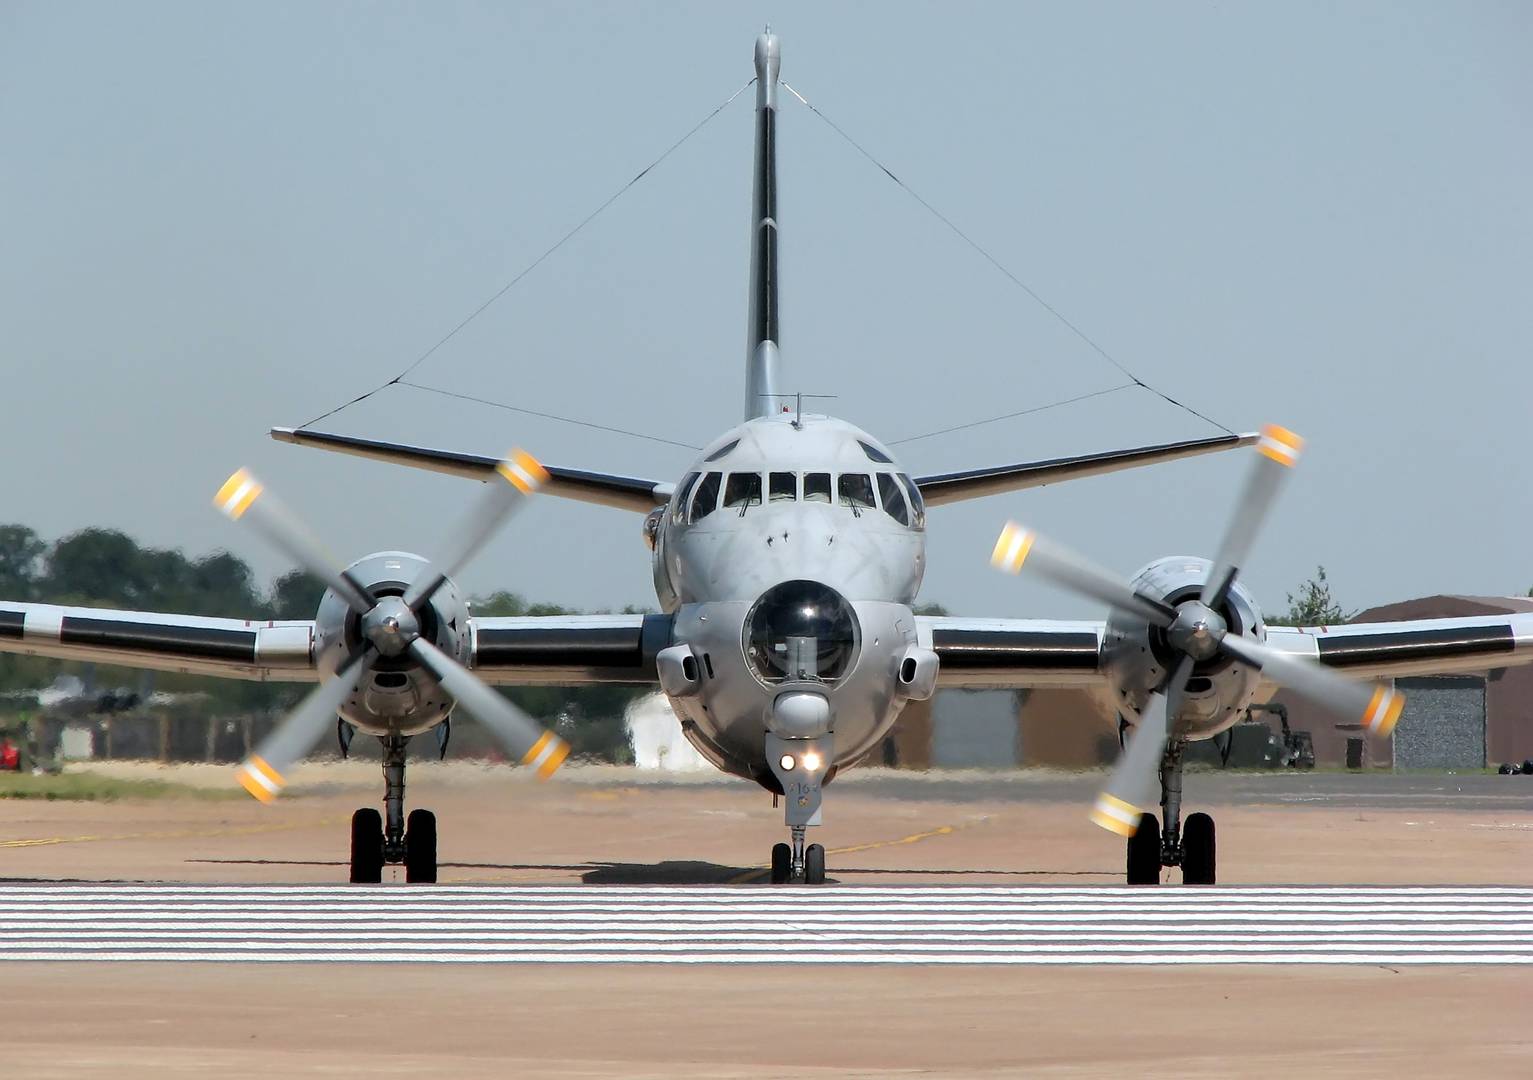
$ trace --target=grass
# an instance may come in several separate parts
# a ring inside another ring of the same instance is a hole
[[[163,780],[113,778],[85,771],[73,771],[60,774],[0,773],[0,799],[29,799],[79,801],[113,801],[125,799],[151,799],[184,798],[200,800],[223,800],[249,797],[240,789],[209,789]]]

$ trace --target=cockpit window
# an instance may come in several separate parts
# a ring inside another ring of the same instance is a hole
[[[725,444],[707,456],[704,460],[711,462],[719,460],[726,456],[736,448],[739,444],[740,439],[735,439]]]
[[[769,501],[773,503],[787,501],[793,501],[797,499],[797,474],[790,472],[772,472],[769,479]]]
[[[831,503],[831,479],[829,473],[806,473],[804,477],[803,498],[805,502]]]
[[[673,516],[673,523],[680,525],[685,519],[688,498],[701,473],[693,472],[684,477],[676,492]]]
[[[736,509],[743,515],[749,507],[761,505],[762,499],[762,481],[760,473],[745,473],[738,472],[730,474],[726,485],[723,504],[725,508]]]
[[[859,440],[858,444],[870,460],[882,464],[892,464],[891,458],[881,450],[874,446],[866,442]]]
[[[698,485],[692,501],[689,522],[694,523],[700,521],[716,509],[722,480],[722,472],[709,472]]]
[[[910,522],[908,509],[905,498],[893,474],[881,473],[876,476],[882,506],[886,513],[900,524],[908,526]]]
[[[872,481],[868,474],[841,474],[838,479],[838,493],[840,505],[852,508],[857,514],[863,509],[873,509],[875,505]]]
[[[925,529],[925,517],[924,502],[917,486],[908,475],[901,473],[897,477],[909,497],[912,511],[912,525],[918,529]]]

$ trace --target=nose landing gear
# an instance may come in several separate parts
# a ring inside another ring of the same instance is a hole
[[[434,814],[424,809],[411,810],[407,823],[404,815],[405,755],[408,737],[390,736],[382,738],[385,785],[385,815],[370,807],[357,810],[352,817],[350,878],[351,883],[376,884],[381,882],[384,864],[404,864],[408,883],[433,883],[437,882],[436,823]]]
[[[771,883],[776,884],[799,882],[808,885],[822,885],[825,881],[825,851],[821,844],[805,844],[807,827],[821,825],[821,803],[823,782],[832,761],[833,740],[830,734],[806,738],[784,738],[770,732],[766,737],[766,748],[769,764],[784,793],[785,823],[790,827],[790,842],[774,845],[771,862]]]

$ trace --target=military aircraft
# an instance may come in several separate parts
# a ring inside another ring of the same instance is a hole
[[[488,725],[522,764],[550,776],[569,750],[490,685],[659,683],[689,739],[712,764],[783,797],[790,838],[770,853],[773,883],[825,881],[824,847],[806,843],[808,827],[821,825],[823,786],[878,746],[905,705],[945,687],[1090,687],[1112,693],[1130,737],[1091,817],[1127,840],[1127,880],[1152,885],[1166,866],[1181,866],[1185,883],[1216,881],[1214,822],[1204,813],[1180,821],[1183,747],[1229,729],[1250,703],[1282,684],[1382,736],[1394,726],[1404,700],[1388,686],[1354,681],[1428,672],[1480,670],[1533,661],[1533,615],[1298,629],[1269,627],[1238,575],[1266,512],[1299,452],[1300,440],[1282,429],[912,478],[878,439],[841,419],[804,413],[784,391],[780,366],[776,157],[779,40],[768,32],[756,40],[756,135],[744,421],[714,439],[676,483],[541,464],[528,455],[484,456],[299,429],[273,428],[276,439],[484,481],[487,487],[434,561],[405,552],[379,551],[338,570],[311,534],[246,471],[236,472],[214,500],[228,516],[249,523],[328,584],[314,620],[280,623],[0,602],[0,650],[251,679],[318,680],[320,684],[237,771],[256,798],[270,802],[286,783],[286,772],[335,725],[381,738],[386,812],[362,808],[352,818],[350,880],[379,882],[384,865],[403,863],[407,882],[436,880],[437,821],[424,809],[404,814],[405,743],[463,710]],[[928,512],[946,504],[1255,444],[1256,466],[1216,558],[1162,557],[1125,582],[1018,525],[1004,529],[992,560],[1006,571],[1032,567],[1112,609],[1106,622],[917,616],[912,609],[924,572]],[[453,581],[487,538],[536,491],[641,514],[661,614],[495,618],[474,616]]]

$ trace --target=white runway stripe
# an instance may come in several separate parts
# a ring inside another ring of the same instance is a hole
[[[0,886],[0,956],[13,960],[286,962],[607,963],[1229,964],[1233,963],[1416,964],[1533,964],[1533,889],[1448,887],[1022,888],[505,887],[199,886]]]

